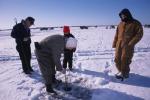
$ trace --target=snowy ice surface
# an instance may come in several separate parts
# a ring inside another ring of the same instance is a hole
[[[20,59],[17,52],[15,48],[16,45],[14,40],[10,36],[10,31],[0,31],[0,100],[150,100],[150,57],[150,29],[144,28],[144,35],[142,39],[136,46],[134,55],[131,66],[131,71],[130,78],[122,82],[119,80],[115,79],[114,74],[117,73],[114,62],[114,50],[112,47],[112,43],[115,33],[115,29],[105,29],[105,27],[100,27],[96,28],[92,26],[91,28],[82,30],[78,28],[71,28],[72,33],[78,41],[77,50],[74,54],[73,59],[73,70],[71,73],[68,69],[67,74],[67,79],[68,85],[72,87],[71,91],[67,92],[63,90],[65,80],[64,75],[58,72],[56,73],[57,78],[63,81],[62,85],[58,88],[55,89],[59,95],[58,96],[54,96],[47,94],[45,90],[44,81],[41,75],[37,61],[34,52],[34,42],[39,41],[46,37],[50,35],[57,34],[64,34],[61,28],[45,31],[36,30],[32,30],[32,42],[31,46],[32,52],[32,66],[35,72],[34,72],[29,76],[24,74],[22,71]]]

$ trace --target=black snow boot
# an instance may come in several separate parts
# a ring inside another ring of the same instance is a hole
[[[124,78],[121,72],[118,73],[114,76],[118,79],[121,79],[122,82],[124,79]]]
[[[52,93],[56,94],[56,93],[53,89],[51,84],[47,84],[46,86],[46,90],[48,93]]]
[[[125,74],[122,76],[125,78],[129,78],[129,73]]]
[[[24,74],[31,74],[29,70],[27,70],[22,72],[26,73]]]
[[[53,84],[57,84],[62,83],[62,81],[55,78],[55,74],[54,76],[53,74],[52,79]]]
[[[33,67],[29,67],[29,69],[32,73],[33,72],[35,71],[31,68]]]

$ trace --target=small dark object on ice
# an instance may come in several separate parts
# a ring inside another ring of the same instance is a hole
[[[67,86],[67,88],[65,85],[64,90],[67,91],[71,91],[72,89],[72,88]]]

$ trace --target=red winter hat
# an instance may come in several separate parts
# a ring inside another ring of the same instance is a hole
[[[69,26],[64,26],[63,28],[63,32],[66,33],[70,33],[70,29]]]

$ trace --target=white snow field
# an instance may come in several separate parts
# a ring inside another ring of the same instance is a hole
[[[63,34],[62,28],[57,28],[53,30],[44,31],[36,30],[32,30],[32,42],[31,46],[32,50],[32,66],[35,72],[33,72],[31,76],[25,75],[22,71],[21,62],[18,54],[15,48],[16,45],[14,39],[10,37],[10,31],[0,31],[0,100],[150,100],[150,29],[144,27],[144,35],[142,39],[136,46],[132,64],[130,65],[131,69],[131,73],[129,78],[123,81],[118,80],[113,76],[117,72],[114,61],[114,49],[112,48],[112,44],[116,29],[105,29],[105,27],[100,27],[96,28],[91,26],[89,29],[71,28],[71,33],[77,38],[78,42],[77,49],[73,57],[73,71],[71,72],[67,69],[67,79],[68,85],[72,87],[72,91],[64,91],[64,85],[65,79],[62,73],[57,72],[56,77],[57,79],[61,79],[63,82],[61,86],[55,89],[59,96],[49,95],[45,90],[44,81],[41,75],[37,61],[34,52],[34,42],[39,41],[46,37],[50,35],[57,34]],[[62,56],[61,60],[64,58]]]

